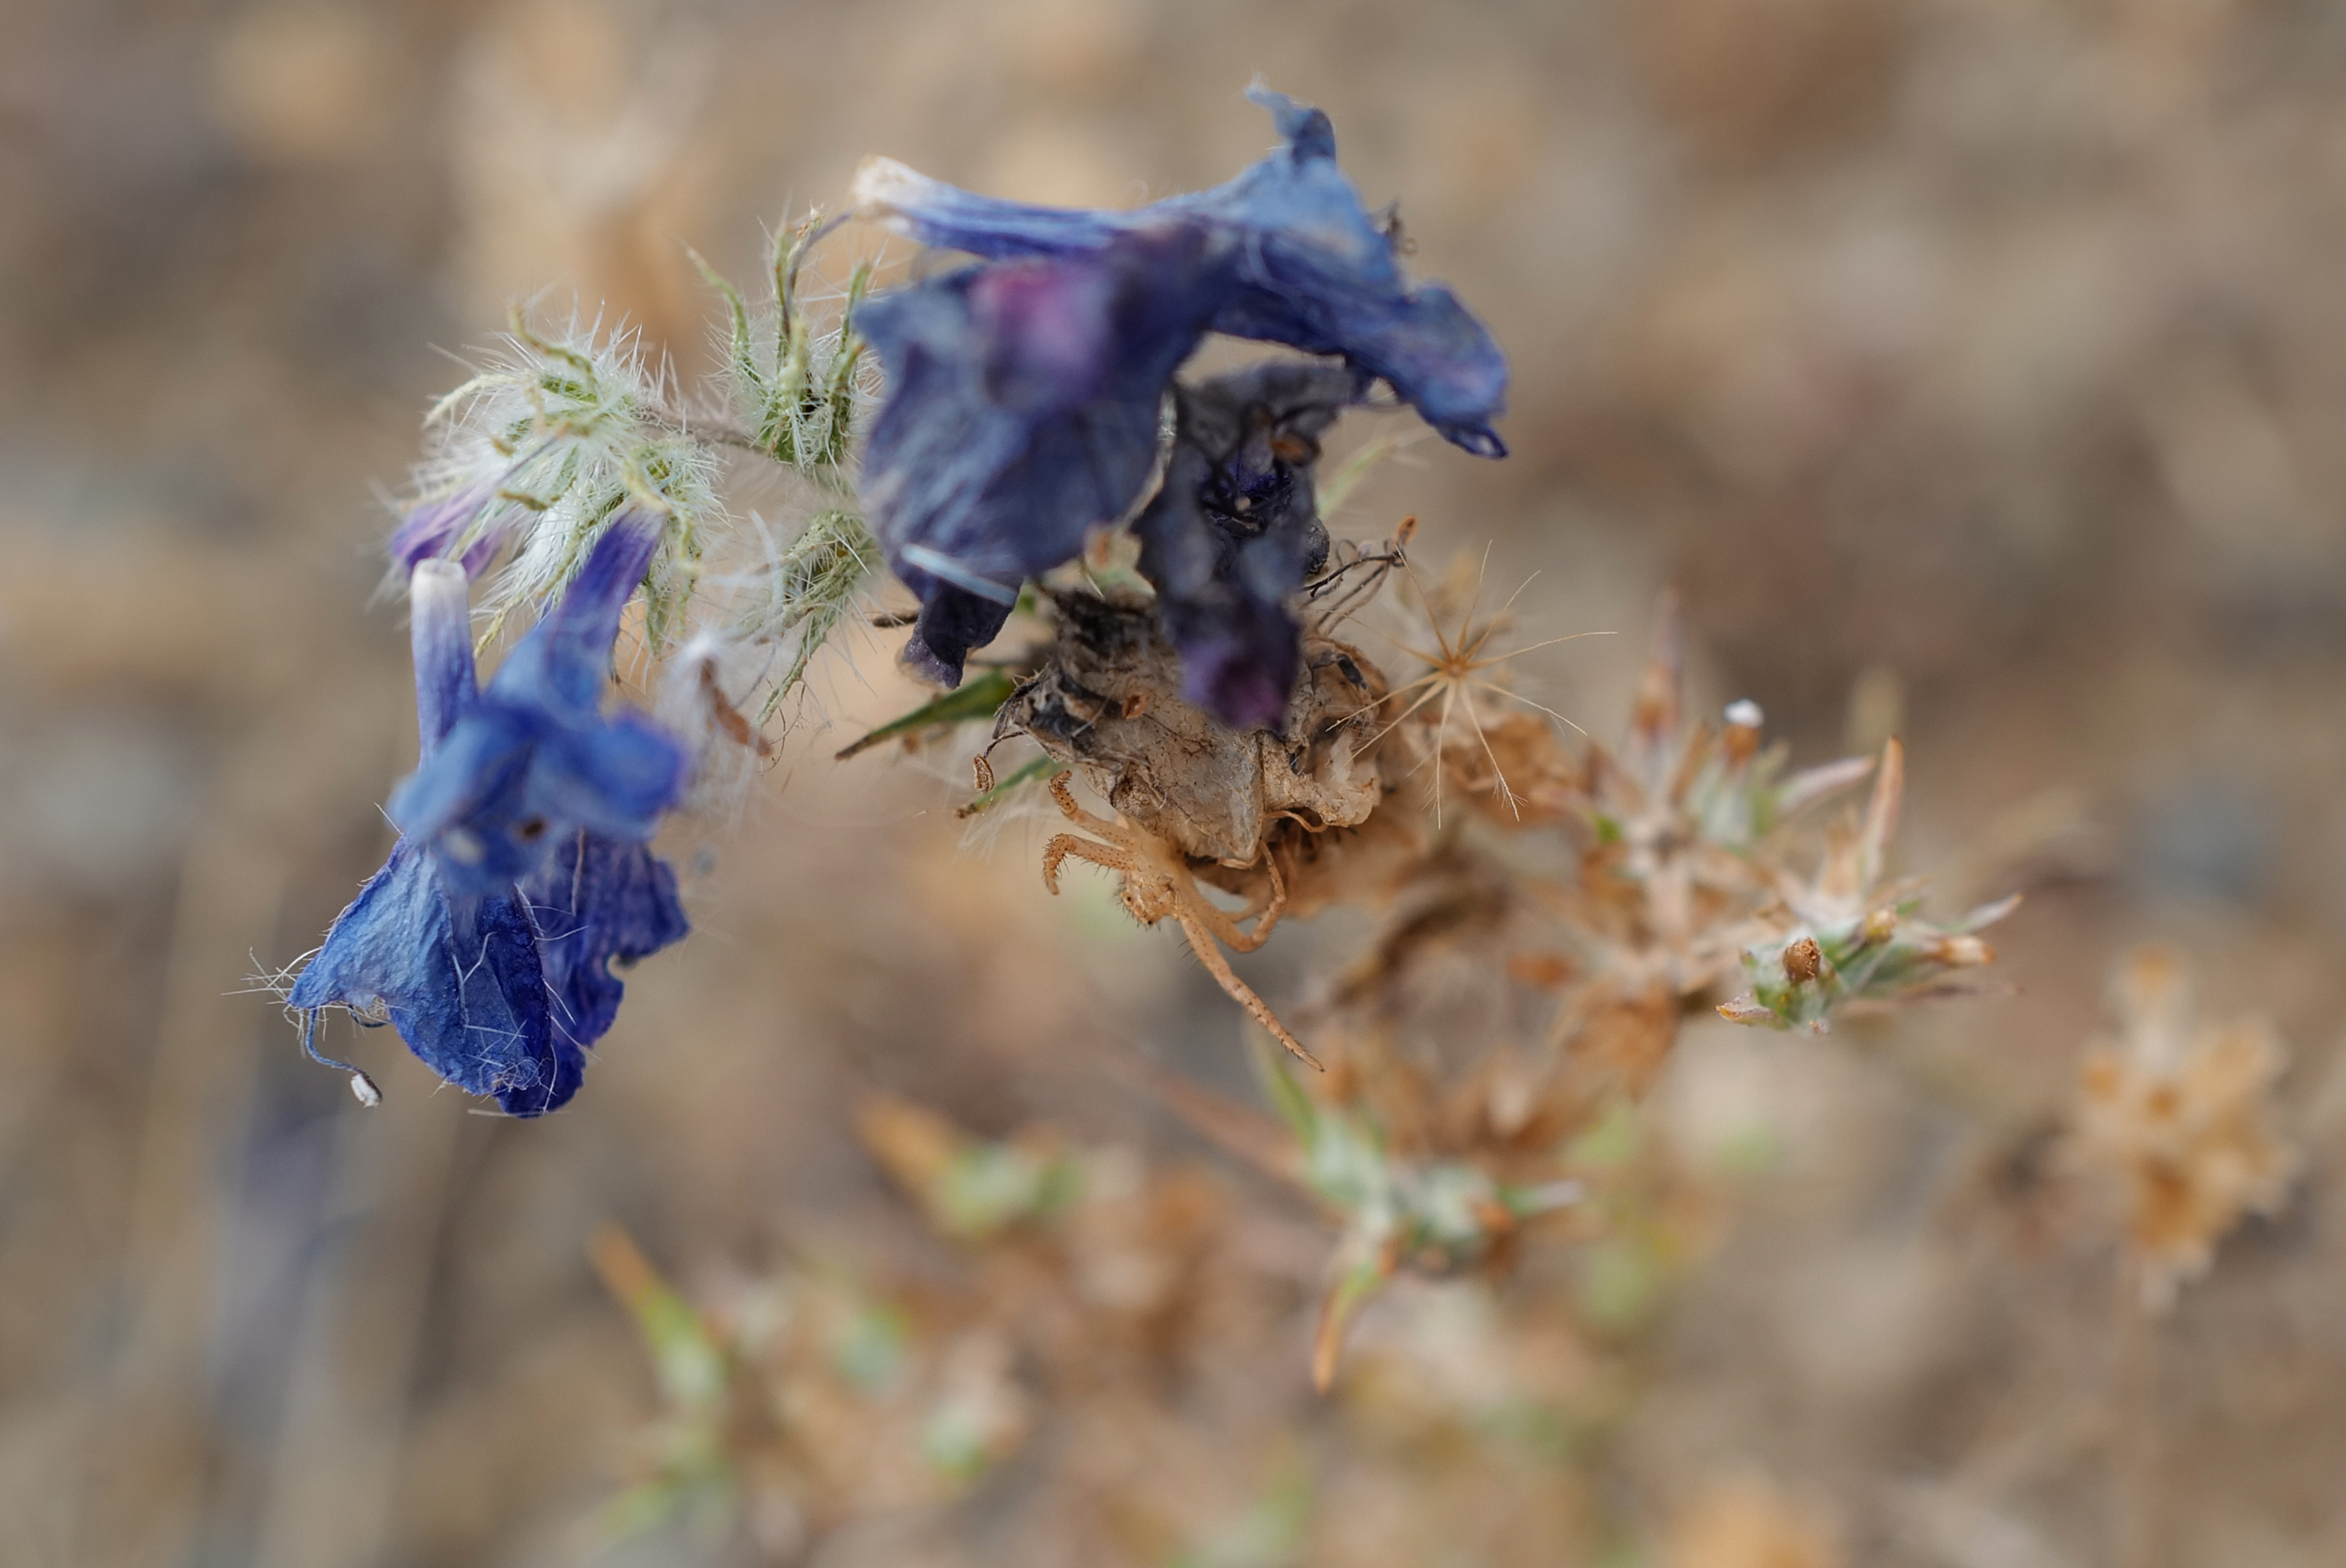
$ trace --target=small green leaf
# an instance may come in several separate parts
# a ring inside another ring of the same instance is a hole
[[[1043,1211],[1046,1198],[1054,1192],[1053,1168],[1061,1163],[1005,1143],[974,1143],[956,1152],[938,1178],[932,1194],[938,1218],[955,1235],[979,1239]]]
[[[991,718],[1015,690],[1016,683],[1008,671],[994,667],[915,709],[871,731],[836,754],[837,760],[844,760],[886,741],[925,729]]]
[[[737,288],[711,266],[697,250],[688,247],[687,253],[707,285],[717,290],[727,303],[730,325],[729,356],[731,370],[751,394],[762,397],[765,382],[754,360],[752,326],[745,300]]]
[[[1609,1105],[1598,1121],[1570,1142],[1566,1151],[1567,1160],[1572,1166],[1599,1168],[1617,1167],[1627,1163],[1636,1155],[1640,1140],[1636,1109],[1626,1100],[1617,1100]]]
[[[924,1459],[940,1473],[956,1483],[966,1484],[980,1479],[993,1460],[987,1445],[988,1432],[978,1412],[964,1402],[954,1400],[934,1410],[923,1426],[921,1441]]]
[[[617,1544],[650,1532],[676,1520],[686,1510],[688,1486],[677,1478],[661,1477],[630,1488],[606,1502],[596,1512],[592,1528],[597,1538],[605,1544]]]
[[[1175,1568],[1280,1568],[1298,1560],[1304,1545],[1315,1500],[1311,1474],[1303,1464],[1291,1459],[1280,1463],[1270,1485],[1239,1519],[1198,1547],[1174,1559]]]

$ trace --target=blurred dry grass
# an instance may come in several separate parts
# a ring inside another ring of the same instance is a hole
[[[243,977],[309,947],[388,839],[374,805],[404,764],[405,662],[371,553],[425,401],[516,293],[604,303],[695,371],[707,351],[686,242],[740,274],[783,204],[833,197],[868,150],[1005,195],[1107,203],[1219,179],[1268,139],[1236,92],[1254,71],[1328,107],[1368,199],[1402,195],[1420,271],[1454,282],[1512,351],[1518,387],[1504,465],[1417,447],[1338,523],[1366,535],[1414,511],[1437,545],[1492,540],[1542,626],[1637,631],[1666,576],[1683,585],[1711,696],[1754,696],[1811,759],[1901,729],[1912,757],[1912,864],[1958,857],[2036,885],[2000,943],[2023,998],[1912,1016],[1855,1044],[1697,1032],[1664,1094],[1688,1141],[1771,1140],[1770,1172],[1730,1185],[1715,1251],[1674,1302],[1610,1472],[1654,1507],[1684,1507],[1668,1562],[1917,1563],[2331,1563],[2346,1553],[2346,1247],[2333,1218],[2346,1083],[2332,1071],[2346,921],[2346,13],[2311,0],[1646,0],[1547,5],[1015,0],[1003,5],[119,4],[19,0],[0,24],[0,1559],[42,1564],[565,1562],[652,1398],[639,1351],[586,1263],[590,1229],[616,1217],[677,1277],[711,1285],[790,1250],[916,1259],[918,1231],[847,1130],[872,1089],[903,1093],[994,1134],[1033,1119],[1177,1156],[1197,1145],[1107,1064],[1134,1044],[1223,1083],[1239,1073],[1230,1015],[1169,942],[1041,891],[1017,826],[990,858],[958,858],[933,783],[799,744],[690,893],[699,935],[647,966],[576,1108],[543,1125],[476,1119],[386,1044],[371,1047],[389,1103],[362,1116]],[[2269,1012],[2295,1053],[2286,1088],[2312,1171],[2291,1210],[2238,1237],[2147,1348],[2113,1315],[2106,1260],[2037,1240],[2028,1124],[2071,1079],[2116,952],[2145,934],[2188,948],[2215,1009]],[[1626,708],[1635,635],[1552,657],[1546,689],[1595,728]],[[878,715],[903,695],[877,653],[825,687],[832,713]],[[1392,1497],[1332,1506],[1401,1553],[1420,1549]],[[1282,938],[1250,973],[1292,985],[1311,942]],[[1300,1319],[1262,1375],[1292,1379],[1309,1334]]]

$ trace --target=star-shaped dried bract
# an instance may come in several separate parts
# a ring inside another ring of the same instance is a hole
[[[1381,707],[1386,717],[1378,736],[1401,732],[1420,756],[1414,769],[1429,770],[1428,794],[1436,827],[1443,821],[1444,782],[1454,778],[1474,795],[1487,797],[1503,822],[1556,820],[1578,777],[1542,716],[1579,731],[1573,720],[1507,687],[1494,676],[1499,667],[1527,654],[1597,633],[1576,633],[1494,653],[1491,648],[1511,629],[1513,606],[1529,580],[1487,617],[1481,615],[1487,555],[1466,592],[1454,568],[1450,581],[1430,587],[1403,562],[1423,618],[1423,636],[1413,641],[1393,640],[1398,650],[1424,666],[1423,673],[1397,687]],[[1525,711],[1494,714],[1495,702],[1515,703]],[[1448,604],[1463,596],[1465,602],[1450,626]]]
[[[1882,883],[1886,855],[1902,799],[1903,750],[1894,738],[1886,743],[1866,813],[1859,823],[1832,832],[1817,874],[1806,882],[1785,875],[1778,878],[1778,906],[1762,913],[1773,930],[1743,949],[1742,964],[1751,989],[1717,1009],[1730,1021],[1826,1032],[1831,1012],[1852,1003],[1884,1003],[1974,992],[1958,975],[1994,962],[1994,950],[1975,933],[2006,916],[2020,902],[2016,895],[1979,907],[1948,926],[1922,920],[1916,882]]]
[[[1637,892],[1633,919],[1658,967],[1684,994],[1703,987],[1732,952],[1736,935],[1727,913],[1766,884],[1751,856],[1765,838],[1786,819],[1864,777],[1871,763],[1849,758],[1784,777],[1788,748],[1761,746],[1763,717],[1756,702],[1730,703],[1719,728],[1687,718],[1684,627],[1676,595],[1665,593],[1658,608],[1653,655],[1637,687],[1628,736],[1617,750],[1591,747],[1584,815],[1596,843],[1587,881],[1599,898],[1608,883],[1631,885]]]
[[[1872,764],[1850,759],[1787,775],[1788,748],[1762,745],[1763,714],[1749,700],[1729,704],[1719,726],[1689,718],[1685,687],[1685,634],[1675,594],[1664,594],[1658,608],[1652,656],[1638,683],[1627,733],[1618,746],[1590,745],[1583,786],[1571,805],[1586,835],[1578,880],[1552,893],[1576,962],[1550,1029],[1550,1039],[1568,1055],[1569,1069],[1554,1082],[1560,1115],[1583,1115],[1615,1093],[1639,1097],[1654,1081],[1676,1040],[1682,1006],[1734,972],[1739,950],[1756,933],[1752,914],[1770,889],[1764,856],[1778,829],[1798,811],[1861,779]]]
[[[2271,1092],[2288,1057],[2267,1021],[2251,1015],[2218,1027],[2198,1020],[2184,958],[2170,950],[2149,946],[2128,956],[2114,979],[2111,997],[2121,1020],[2117,1038],[2096,1044],[2082,1064],[2066,1149],[2071,1166],[2111,1192],[2122,1212],[2127,1254],[2147,1310],[2169,1307],[2180,1284],[2208,1270],[2217,1243],[2248,1214],[2271,1215],[2280,1208],[2298,1169],[2300,1157],[2274,1125]]]
[[[1341,1227],[1316,1319],[1311,1369],[1314,1386],[1324,1392],[1333,1381],[1348,1330],[1361,1308],[1408,1268],[1433,1275],[1504,1271],[1525,1227],[1582,1203],[1586,1190],[1576,1179],[1512,1181],[1493,1175],[1474,1161],[1399,1149],[1376,1119],[1359,1107],[1309,1094],[1275,1054],[1258,1045],[1254,1064],[1275,1118],[1162,1070],[1141,1067],[1138,1074],[1198,1133],[1265,1175],[1309,1192]]]

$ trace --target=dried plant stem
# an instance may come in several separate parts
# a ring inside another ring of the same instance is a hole
[[[2114,1296],[2115,1318],[2113,1339],[2110,1452],[2111,1561],[2115,1568],[2157,1568],[2162,1559],[2160,1491],[2162,1452],[2160,1414],[2161,1325],[2142,1309],[2139,1291],[2129,1270],[2121,1270]]]

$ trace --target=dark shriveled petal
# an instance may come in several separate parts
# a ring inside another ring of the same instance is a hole
[[[1133,526],[1141,545],[1140,570],[1157,588],[1159,616],[1182,659],[1185,698],[1237,728],[1276,724],[1283,718],[1299,669],[1301,636],[1289,601],[1327,556],[1327,536],[1318,514],[1314,473],[1319,438],[1344,407],[1360,400],[1365,376],[1340,363],[1273,361],[1178,390],[1176,445],[1159,492]]]
[[[859,173],[855,193],[860,211],[927,244],[994,259],[1043,256],[1067,259],[1096,254],[1126,234],[1171,222],[1203,226],[1236,260],[1230,289],[1214,307],[1214,331],[1343,358],[1384,381],[1446,438],[1478,455],[1503,456],[1505,448],[1490,424],[1504,412],[1508,376],[1504,359],[1488,331],[1449,290],[1437,284],[1411,285],[1394,259],[1392,239],[1366,209],[1336,162],[1333,135],[1324,113],[1260,87],[1248,96],[1271,112],[1285,144],[1225,185],[1120,212],[1049,208],[979,197],[884,159],[871,160]]]
[[[861,494],[894,572],[923,600],[923,617],[904,657],[914,671],[942,685],[957,685],[966,653],[997,633],[1024,579],[1076,555],[1088,527],[1120,517],[1135,502],[1156,464],[1163,394],[1176,367],[1193,351],[1226,287],[1230,260],[1197,225],[1160,224],[1117,235],[1091,253],[973,268],[867,300],[855,324],[880,353],[891,387],[864,454]]]

